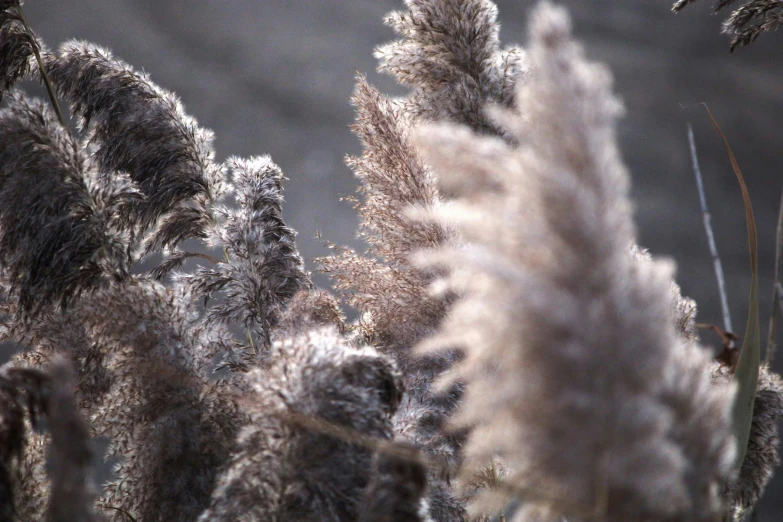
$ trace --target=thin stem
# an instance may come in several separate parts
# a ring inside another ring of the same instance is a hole
[[[117,511],[126,517],[132,522],[137,522],[135,518],[128,512],[125,510],[118,507],[103,504],[105,505],[100,506],[105,509],[112,509]]]
[[[67,124],[55,95],[54,89],[46,71],[40,53],[40,47],[38,42],[26,19],[23,10],[19,1],[17,0],[16,7],[17,14],[33,44],[32,46],[41,76],[56,114],[59,121],[66,131],[70,133]]]
[[[274,522],[282,522],[283,518],[283,510],[285,503],[285,494],[288,487],[288,473],[287,466],[291,451],[291,444],[286,444],[285,452],[282,459],[280,474],[281,478],[278,492],[277,503],[277,507],[274,514]]]
[[[253,340],[251,330],[247,327],[245,327],[245,333],[247,341],[250,347],[252,352],[254,355],[258,355],[258,351]]]
[[[765,360],[768,365],[772,363],[776,349],[777,325],[777,318],[783,314],[783,308],[780,303],[783,299],[783,288],[780,281],[781,269],[781,261],[783,250],[783,190],[781,194],[776,232],[776,243],[774,273],[774,288],[772,308],[772,312],[770,318],[766,351]]]
[[[198,257],[209,261],[213,263],[213,264],[217,264],[221,262],[220,259],[217,258],[204,253],[194,252],[196,253],[190,253],[189,256],[192,257]]]
[[[733,332],[723,270],[721,260],[718,253],[711,222],[711,215],[708,208],[698,158],[693,130],[690,122],[688,125],[688,135],[692,162],[698,190],[704,225],[719,291],[721,307],[723,316],[724,330],[728,332]]]

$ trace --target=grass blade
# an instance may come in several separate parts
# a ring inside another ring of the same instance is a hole
[[[748,307],[748,317],[742,346],[734,377],[738,386],[733,415],[733,428],[737,443],[737,458],[735,467],[738,471],[745,457],[750,433],[759,371],[761,343],[758,291],[758,255],[756,226],[749,194],[741,171],[728,141],[706,103],[705,108],[709,117],[724,143],[733,169],[741,189],[745,210],[751,269],[751,284]]]

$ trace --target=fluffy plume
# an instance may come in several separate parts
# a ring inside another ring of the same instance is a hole
[[[45,520],[49,503],[50,489],[50,482],[46,472],[46,451],[49,439],[49,435],[34,433],[28,422],[27,434],[24,451],[17,470],[16,481],[17,487],[14,498],[16,517],[13,522],[38,522]]]
[[[754,508],[772,477],[775,469],[780,463],[779,450],[780,442],[778,426],[783,417],[783,382],[777,374],[772,373],[768,367],[762,365],[760,369],[758,386],[754,406],[753,418],[747,452],[738,476],[733,478],[726,486],[724,493],[728,506],[734,513],[734,520],[743,520],[743,516]],[[728,382],[732,377],[728,366],[717,366],[712,376],[716,383]]]
[[[401,39],[377,50],[381,68],[412,89],[403,100],[389,100],[359,77],[354,100],[363,155],[347,160],[361,182],[358,210],[367,253],[342,249],[322,262],[345,299],[361,313],[357,324],[346,324],[334,296],[314,290],[282,211],[282,172],[267,156],[213,162],[212,134],[186,115],[177,98],[100,47],[74,41],[42,57],[55,86],[79,119],[80,144],[39,104],[14,94],[0,116],[0,337],[30,348],[0,371],[0,522],[91,522],[102,516],[115,522],[277,520],[313,521],[462,522],[469,518],[464,505],[483,490],[494,511],[479,509],[472,522],[487,522],[512,497],[502,514],[515,521],[712,522],[728,514],[739,516],[755,505],[778,462],[776,422],[783,416],[783,383],[762,368],[750,446],[739,477],[729,476],[735,455],[729,420],[733,390],[728,370],[712,362],[695,338],[693,302],[682,297],[672,278],[673,267],[636,248],[627,177],[616,150],[614,126],[620,111],[605,70],[584,61],[563,13],[547,4],[537,10],[531,27],[530,80],[520,81],[529,60],[517,48],[500,49],[496,7],[488,0],[406,0],[407,9],[386,18]],[[0,93],[29,72],[35,43],[22,29],[14,0],[0,0]],[[778,2],[749,0],[726,23],[740,45],[778,26]],[[121,459],[93,513],[89,433],[111,438],[108,457]],[[210,264],[162,283],[127,274],[138,247],[169,256],[152,272],[156,280],[193,257]],[[198,238],[219,253],[178,249],[187,238]],[[423,129],[418,142],[410,126],[436,120],[445,125]],[[47,415],[49,435],[31,429],[38,415]],[[414,347],[433,334],[426,355],[414,354]],[[468,386],[457,421],[451,419]],[[417,265],[410,258],[427,249]],[[244,328],[247,342],[233,336]]]
[[[30,63],[34,50],[35,42],[24,28],[18,14],[18,1],[2,1],[0,5],[0,100],[2,100],[5,91],[9,91],[18,80],[30,72]]]
[[[496,111],[497,119],[520,144],[514,148],[497,138],[481,137],[461,127],[436,126],[423,129],[417,142],[443,181],[456,189],[458,199],[435,215],[458,226],[467,244],[461,248],[445,248],[425,257],[430,265],[449,268],[448,287],[463,295],[429,348],[463,346],[466,358],[455,366],[454,377],[468,382],[459,420],[473,427],[466,446],[467,471],[485,466],[497,456],[508,463],[507,491],[564,515],[614,521],[670,520],[709,521],[720,515],[722,506],[716,491],[730,473],[734,451],[730,425],[732,388],[710,382],[708,353],[678,333],[672,310],[672,266],[668,261],[641,261],[630,250],[636,239],[628,196],[629,180],[616,147],[615,122],[622,109],[611,93],[609,72],[584,60],[580,47],[571,40],[569,20],[563,11],[545,3],[535,9],[530,26],[529,59],[533,78],[517,92],[518,111]]]
[[[135,72],[129,65],[117,59],[107,50],[88,43],[72,41],[61,46],[59,56],[46,54],[47,72],[61,96],[70,101],[73,113],[80,116],[80,127],[88,132],[87,141],[101,170],[127,172],[145,196],[145,200],[138,203],[132,219],[144,230],[161,218],[155,231],[146,240],[147,252],[174,245],[189,237],[205,237],[205,228],[211,221],[210,204],[220,196],[223,188],[221,167],[213,163],[212,132],[198,126],[197,122],[185,113],[177,96],[153,84],[146,75]]]
[[[223,249],[225,259],[208,268],[202,268],[196,274],[180,276],[180,280],[186,283],[194,294],[209,299],[219,293],[220,301],[209,309],[208,320],[226,324],[241,324],[257,333],[265,347],[268,346],[270,332],[277,323],[285,304],[297,291],[310,288],[311,282],[295,243],[296,232],[285,225],[282,216],[282,184],[284,177],[278,166],[267,156],[248,159],[231,158],[226,163],[227,170],[232,174],[237,207],[233,209],[223,207],[215,209],[218,217],[210,242]]]
[[[685,341],[692,342],[698,342],[698,334],[695,321],[697,312],[697,307],[696,302],[692,299],[682,295],[680,287],[676,282],[672,281],[671,286],[672,307],[674,319],[674,324],[677,331]],[[645,263],[654,260],[647,249],[642,248],[637,245],[633,245],[631,251],[634,257],[641,263]]]
[[[303,290],[294,295],[288,303],[285,312],[281,316],[279,323],[274,332],[276,337],[282,339],[308,330],[316,326],[331,326],[337,328],[340,334],[346,333],[345,319],[340,309],[338,301],[328,292],[316,290]]]
[[[97,405],[99,405],[111,385],[111,373],[107,367],[105,353],[92,339],[76,313],[71,309],[57,312],[50,310],[38,316],[34,322],[24,323],[17,321],[10,321],[8,327],[0,330],[0,341],[15,342],[28,348],[14,356],[14,365],[21,367],[43,368],[48,365],[51,357],[57,352],[68,353],[75,368],[78,382],[75,391],[76,402],[83,416],[89,418]]]
[[[75,388],[75,398],[81,414],[85,418],[90,418],[94,410],[108,390],[111,382],[111,373],[107,367],[105,354],[100,345],[94,342],[89,332],[72,307],[64,310],[53,307],[47,307],[31,321],[19,320],[16,313],[16,306],[14,298],[8,295],[7,273],[0,276],[0,293],[3,297],[0,309],[3,315],[0,321],[0,343],[12,343],[24,348],[12,357],[13,367],[43,369],[47,367],[55,353],[67,354],[77,376],[77,384]]]
[[[99,434],[111,437],[109,455],[123,458],[116,470],[117,479],[107,486],[101,503],[109,520],[125,521],[125,512],[138,520],[192,521],[207,506],[217,473],[227,459],[241,419],[226,382],[209,380],[205,373],[210,361],[218,351],[223,333],[200,327],[189,309],[189,301],[181,295],[146,280],[133,280],[90,295],[78,308],[80,319],[89,326],[94,338],[109,354],[108,364],[113,372],[113,384],[92,421]]]
[[[435,354],[425,357],[414,357],[411,348],[434,331],[447,311],[450,296],[432,297],[427,290],[437,272],[413,267],[409,259],[413,252],[446,244],[454,239],[453,234],[440,224],[415,222],[409,213],[430,209],[440,204],[440,197],[428,168],[424,164],[409,139],[409,123],[389,100],[359,77],[353,100],[358,113],[354,130],[364,144],[364,155],[347,160],[362,184],[359,190],[363,200],[355,205],[362,219],[360,235],[370,246],[365,256],[348,249],[340,249],[337,255],[321,260],[322,267],[334,277],[337,288],[362,315],[359,330],[363,337],[396,359],[403,373],[406,393],[394,420],[396,437],[427,451],[440,464],[437,469],[430,469],[431,491],[444,498],[430,500],[432,505],[452,506],[457,513],[462,509],[448,494],[448,488],[439,488],[435,485],[453,473],[459,462],[460,436],[444,431],[446,421],[456,405],[460,391],[458,385],[442,394],[433,393],[431,386],[434,379],[448,368],[454,358],[455,353]]]
[[[369,348],[356,349],[346,346],[333,327],[320,327],[276,342],[273,346],[273,359],[268,370],[254,369],[247,376],[251,391],[243,399],[251,420],[240,434],[237,448],[228,467],[219,480],[210,509],[201,516],[202,521],[266,520],[337,521],[346,522],[356,520],[359,504],[370,477],[372,444],[392,437],[391,419],[401,395],[399,375],[391,361]]]
[[[448,231],[438,224],[415,223],[408,215],[411,207],[425,209],[437,204],[440,199],[429,171],[409,141],[408,125],[387,98],[359,78],[353,99],[358,115],[353,130],[363,142],[364,154],[360,157],[352,157],[347,160],[361,183],[359,191],[364,200],[355,204],[362,221],[359,236],[369,244],[366,257],[345,248],[335,256],[320,259],[323,268],[334,276],[337,289],[342,291],[350,304],[363,314],[364,335],[398,351],[407,352],[414,343],[431,332],[445,312],[445,302],[428,296],[426,288],[431,276],[429,272],[411,267],[409,257],[416,250],[441,245],[448,237]]]
[[[391,12],[385,20],[400,36],[400,40],[382,46],[376,50],[376,56],[380,61],[379,70],[390,74],[402,84],[414,89],[404,105],[412,115],[429,120],[447,120],[468,125],[478,132],[496,134],[504,132],[485,115],[485,107],[488,103],[512,106],[514,102],[515,85],[523,70],[523,52],[515,47],[501,50],[498,37],[497,8],[490,0],[405,0],[408,12]]]
[[[9,272],[13,291],[18,293],[18,312],[27,315],[36,313],[50,303],[57,302],[63,305],[83,291],[98,286],[108,275],[120,279],[126,276],[128,261],[127,241],[124,235],[112,229],[110,217],[125,200],[124,193],[111,195],[104,193],[92,180],[97,177],[76,143],[44,106],[42,102],[15,95],[8,107],[0,111],[0,182],[0,259]]]
[[[731,51],[751,43],[757,39],[761,34],[779,29],[783,24],[783,0],[750,0],[742,6],[734,10],[723,24],[722,32],[731,37]],[[736,0],[718,0],[714,6],[714,12],[718,12],[734,4]],[[673,6],[673,11],[678,12],[697,0],[678,0]]]

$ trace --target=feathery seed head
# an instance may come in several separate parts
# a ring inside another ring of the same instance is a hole
[[[742,6],[733,10],[722,26],[722,32],[731,37],[730,48],[732,52],[737,48],[745,46],[753,42],[764,33],[774,31],[783,26],[783,3],[779,0],[749,0]],[[734,4],[737,0],[718,0],[713,7],[713,11],[716,13]],[[679,0],[673,4],[672,11],[678,12],[697,0]]]
[[[187,237],[205,237],[204,224],[210,221],[207,203],[218,198],[223,188],[222,170],[213,163],[212,132],[198,126],[197,122],[185,113],[177,96],[153,84],[146,75],[137,73],[127,64],[117,59],[107,50],[85,42],[70,41],[61,46],[59,55],[46,54],[47,72],[61,96],[70,101],[73,113],[80,117],[80,126],[89,132],[88,140],[94,157],[101,170],[126,172],[147,198],[137,206],[136,225],[144,231],[165,215],[167,219],[146,239],[147,251],[166,246],[173,246]],[[197,226],[189,222],[198,213]]]
[[[125,235],[110,229],[112,208],[105,206],[89,181],[94,174],[89,172],[91,166],[69,134],[50,113],[42,102],[14,95],[8,107],[0,111],[0,140],[4,145],[0,153],[0,244],[2,262],[10,272],[13,289],[18,292],[20,314],[34,314],[50,303],[57,302],[63,305],[83,291],[97,286],[108,277],[123,278],[127,275],[128,253]]]
[[[483,137],[446,125],[424,127],[416,142],[443,182],[456,189],[457,200],[433,214],[459,230],[466,246],[448,247],[423,256],[428,265],[450,269],[447,286],[461,296],[428,348],[461,346],[466,354],[452,372],[467,383],[459,417],[460,424],[472,426],[465,449],[468,473],[500,457],[508,466],[507,488],[561,516],[596,517],[606,521],[681,520],[712,521],[722,510],[717,487],[728,477],[734,452],[729,420],[733,387],[710,383],[708,354],[675,328],[671,263],[641,259],[630,250],[636,239],[628,194],[629,180],[617,150],[614,128],[622,107],[611,92],[611,80],[605,68],[588,63],[570,35],[570,22],[563,11],[544,2],[532,14],[528,52],[532,79],[519,87],[514,111],[493,111],[497,122],[509,132],[515,147],[497,138]]]
[[[428,120],[448,120],[468,125],[478,132],[502,135],[502,130],[485,115],[485,107],[489,102],[509,107],[514,104],[515,84],[524,71],[522,51],[518,48],[500,49],[498,36],[497,7],[490,0],[406,0],[408,12],[393,12],[387,16],[386,23],[400,35],[401,39],[377,48],[375,55],[380,61],[379,70],[390,74],[402,84],[412,87],[413,91],[404,102],[404,107],[411,115]]]
[[[360,234],[369,244],[368,256],[362,256],[348,249],[341,249],[337,255],[320,259],[322,268],[334,276],[337,288],[345,294],[351,305],[367,316],[365,335],[396,351],[404,352],[435,327],[445,311],[445,301],[429,297],[426,287],[431,278],[429,271],[412,268],[409,257],[413,251],[441,244],[449,238],[449,232],[438,224],[414,222],[407,213],[413,208],[425,209],[438,204],[440,198],[428,169],[423,163],[409,140],[409,123],[387,98],[359,78],[353,100],[358,112],[357,121],[353,128],[364,144],[364,154],[358,158],[349,158],[349,163],[362,184],[359,190],[364,200],[356,205],[362,220]]]
[[[14,8],[19,4],[15,1],[0,2],[0,101],[5,93],[10,90],[19,79],[23,78],[30,72],[35,42],[22,25],[18,13]]]
[[[231,463],[219,481],[210,509],[201,517],[202,521],[236,520],[239,515],[248,520],[292,519],[308,521],[341,521],[354,520],[371,473],[372,451],[370,446],[391,438],[391,418],[400,399],[400,376],[392,362],[370,348],[352,348],[346,345],[333,327],[320,327],[274,342],[271,363],[267,370],[256,369],[247,374],[251,392],[245,401],[251,420],[242,431]]]
[[[441,508],[445,517],[461,513],[447,487],[439,488],[439,482],[447,479],[459,462],[460,437],[446,432],[445,424],[459,397],[459,388],[455,387],[441,394],[431,391],[432,380],[448,369],[456,354],[451,353],[414,357],[410,349],[435,329],[445,314],[451,295],[433,296],[426,290],[438,271],[413,266],[410,257],[415,250],[446,244],[455,239],[453,233],[439,223],[419,222],[410,216],[415,212],[424,212],[440,205],[440,196],[430,173],[409,138],[410,117],[359,77],[353,100],[358,112],[354,130],[364,144],[364,155],[347,161],[362,184],[359,190],[364,199],[355,206],[362,219],[360,234],[370,245],[366,256],[347,249],[340,249],[338,254],[320,260],[323,269],[332,274],[347,301],[361,312],[363,317],[358,329],[362,337],[395,358],[403,373],[406,393],[393,420],[395,435],[427,452],[433,459],[443,463],[442,469],[430,470],[430,487],[427,500],[431,508]]]
[[[779,448],[780,440],[778,425],[783,418],[783,380],[766,366],[762,366],[760,370],[750,435],[746,455],[738,475],[727,482],[723,494],[726,501],[736,520],[742,520],[745,515],[753,509],[761,497],[775,470],[780,464]],[[715,365],[713,380],[718,383],[730,381],[732,376],[728,367]]]
[[[207,372],[217,349],[210,345],[221,338],[220,332],[213,332],[198,321],[186,296],[145,279],[133,279],[122,285],[115,285],[86,297],[75,311],[107,354],[107,364],[112,372],[112,386],[92,419],[98,434],[111,437],[109,455],[123,458],[116,468],[116,479],[107,485],[101,503],[107,517],[118,522],[125,519],[122,510],[141,520],[154,520],[159,517],[176,521],[194,520],[208,505],[217,474],[228,458],[242,416],[238,411],[228,381],[208,379]]]
[[[283,174],[268,156],[247,159],[231,158],[226,162],[226,168],[233,178],[238,208],[231,209],[224,207],[216,209],[218,216],[211,232],[211,242],[223,248],[225,258],[211,267],[199,269],[196,274],[179,276],[180,281],[195,295],[210,299],[217,296],[221,299],[209,309],[208,320],[223,324],[241,323],[248,329],[253,329],[267,349],[271,333],[287,303],[296,292],[311,288],[310,276],[306,271],[295,242],[296,232],[284,223],[282,215],[282,188]]]
[[[344,315],[340,309],[338,301],[329,292],[313,290],[302,290],[293,296],[289,302],[274,332],[275,337],[280,338],[290,337],[302,332],[318,327],[327,326],[336,327],[341,335],[346,333],[346,327]]]

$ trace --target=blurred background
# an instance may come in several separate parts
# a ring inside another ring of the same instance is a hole
[[[356,72],[367,75],[372,82],[391,95],[405,92],[390,79],[376,74],[372,48],[394,37],[381,20],[386,12],[404,7],[402,0],[98,0],[28,0],[24,8],[31,26],[51,48],[70,38],[85,39],[103,45],[138,69],[146,70],[155,82],[180,95],[188,113],[216,132],[217,158],[270,154],[290,179],[286,188],[285,220],[299,232],[299,245],[311,271],[313,258],[326,254],[322,239],[362,248],[354,238],[358,220],[350,205],[339,198],[354,192],[356,183],[343,158],[362,149],[347,127],[354,119],[349,100]],[[763,337],[771,306],[776,217],[783,180],[783,123],[783,34],[768,34],[749,47],[729,55],[728,39],[718,33],[723,16],[710,15],[710,2],[697,3],[680,15],[670,13],[670,0],[560,0],[572,13],[576,35],[583,41],[589,58],[608,64],[614,73],[616,90],[628,109],[619,129],[621,148],[633,178],[640,242],[656,255],[674,258],[683,292],[698,301],[700,322],[721,324],[719,301],[689,157],[686,122],[693,122],[718,247],[721,253],[736,334],[743,336],[750,276],[742,199],[723,145],[702,108],[694,103],[707,102],[726,133],[746,177],[753,203],[759,232]],[[503,44],[525,43],[526,16],[532,0],[498,0]],[[779,472],[761,504],[759,522],[779,521],[783,515],[783,472]],[[704,343],[719,347],[720,339],[704,331]],[[774,365],[783,371],[783,353]],[[325,277],[315,276],[318,284],[329,285]]]

